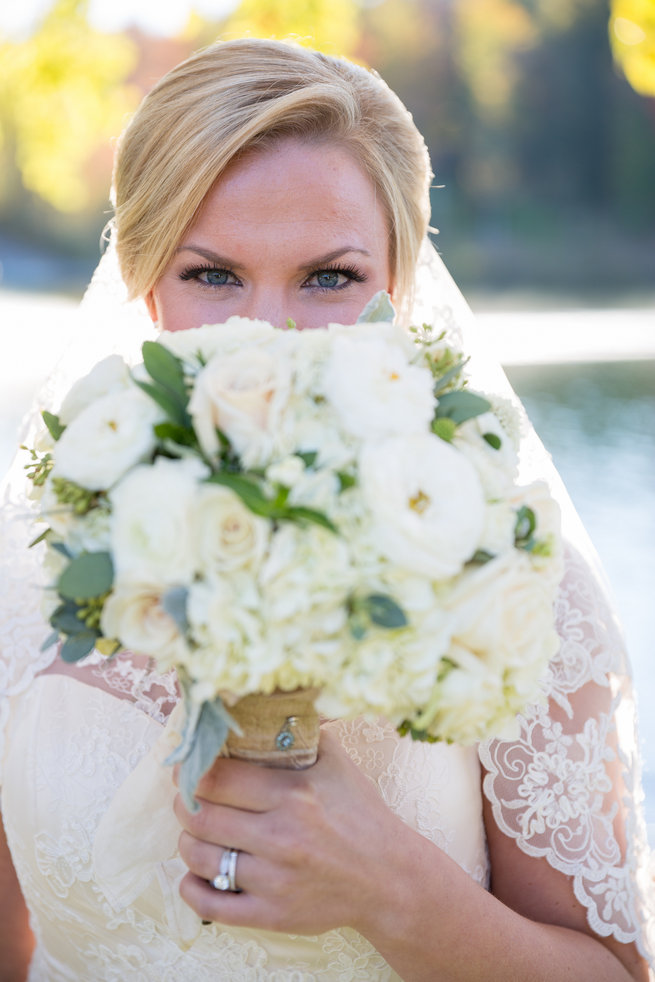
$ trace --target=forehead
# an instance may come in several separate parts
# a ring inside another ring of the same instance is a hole
[[[379,239],[387,251],[388,244],[388,222],[374,184],[348,150],[338,144],[302,142],[294,139],[285,139],[263,149],[253,149],[231,164],[218,180],[205,199],[192,227],[192,232],[207,235],[227,235],[244,241],[249,235],[288,237],[291,242],[297,238],[348,237],[358,249]]]

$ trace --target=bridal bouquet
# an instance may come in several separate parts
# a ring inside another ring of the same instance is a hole
[[[57,415],[44,413],[50,444],[27,465],[37,492],[52,586],[48,616],[64,660],[76,661],[96,649],[109,656],[122,647],[151,655],[161,672],[175,667],[184,696],[187,720],[175,759],[183,761],[181,785],[190,801],[197,782],[229,737],[238,740],[246,718],[253,717],[254,739],[282,756],[298,742],[304,710],[284,709],[271,734],[262,734],[260,695],[308,694],[317,712],[327,717],[384,716],[413,737],[469,743],[508,731],[518,711],[539,697],[539,680],[557,646],[552,607],[560,572],[557,509],[543,484],[516,485],[518,421],[510,403],[469,391],[463,355],[425,326],[408,333],[380,316],[380,300],[367,314],[376,321],[300,332],[233,316],[227,323],[167,334],[143,345],[143,364],[132,369],[116,354],[101,362],[69,391]]]

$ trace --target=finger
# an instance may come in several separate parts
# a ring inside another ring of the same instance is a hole
[[[301,784],[303,772],[264,767],[254,763],[230,758],[219,757],[199,782],[196,791],[196,798],[255,812],[268,811],[278,806],[290,789]]]
[[[179,792],[174,799],[173,806],[174,812],[183,830],[196,839],[218,846],[227,845],[248,851],[257,851],[258,843],[267,836],[267,824],[260,813],[246,812],[229,806],[219,805],[203,800],[199,801],[200,807],[197,812],[190,812],[186,807]]]
[[[203,878],[190,872],[185,875],[180,883],[179,891],[182,898],[199,916],[202,920],[218,922],[230,926],[256,927],[263,929],[276,930],[275,912],[271,905],[255,895],[246,891],[239,893],[217,891]]]

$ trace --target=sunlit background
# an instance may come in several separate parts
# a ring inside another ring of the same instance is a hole
[[[0,470],[10,461],[20,416],[71,327],[71,312],[97,260],[101,231],[111,214],[108,199],[113,144],[139,99],[168,68],[217,37],[289,36],[329,52],[346,55],[377,69],[406,102],[428,143],[434,165],[433,223],[444,259],[491,334],[497,350],[562,473],[608,570],[624,621],[639,688],[650,822],[655,823],[655,675],[651,666],[655,633],[655,80],[655,0],[434,0],[24,0],[0,6],[0,324],[3,346],[0,361]]]

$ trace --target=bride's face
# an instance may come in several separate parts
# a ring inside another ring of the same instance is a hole
[[[268,321],[281,328],[291,317],[299,328],[311,328],[333,323],[353,323],[369,299],[379,290],[391,291],[388,222],[373,185],[348,152],[336,145],[309,145],[287,139],[271,148],[252,153],[229,167],[206,198],[195,221],[179,245],[171,263],[146,299],[150,313],[162,330],[180,330],[223,321],[234,314]]]

